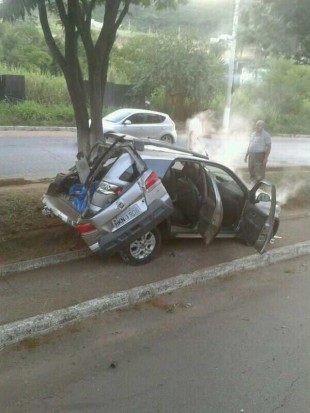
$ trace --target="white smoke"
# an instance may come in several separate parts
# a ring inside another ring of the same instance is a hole
[[[300,176],[286,173],[288,174],[284,174],[281,180],[277,186],[277,200],[280,205],[284,206],[290,201],[295,199],[297,200],[304,191],[305,189],[309,190],[309,182],[305,178],[301,179]]]
[[[237,116],[232,117],[230,131],[229,133],[224,133],[221,129],[217,128],[215,113],[210,110],[199,113],[187,120],[186,125],[188,140],[188,146],[190,150],[204,155],[207,153],[210,159],[214,161],[219,162],[235,170],[239,169],[244,166],[244,157],[248,146],[250,131],[249,122],[241,117]]]
[[[195,116],[187,120],[186,124],[188,140],[188,146],[190,150],[205,155],[207,153],[212,161],[218,162],[227,166],[234,171],[251,187],[247,165],[244,161],[244,158],[248,147],[252,124],[247,120],[239,116],[232,116],[230,123],[230,133],[224,133],[217,125],[216,119],[213,111],[208,110],[199,113]],[[273,182],[273,177],[276,185],[278,203],[283,206],[293,200],[299,201],[304,199],[306,194],[310,192],[309,173],[306,173],[307,179],[302,171],[290,172],[286,171],[279,180],[280,172],[273,176],[273,172],[268,173],[268,163],[267,165],[266,180]]]

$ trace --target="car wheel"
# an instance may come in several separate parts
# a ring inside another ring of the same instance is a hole
[[[124,262],[130,265],[140,265],[144,264],[148,262],[157,254],[160,249],[162,241],[161,231],[157,228],[154,228],[143,235],[134,241],[130,243],[127,247],[123,248],[119,253]]]
[[[171,144],[173,143],[173,139],[171,135],[167,134],[166,134],[161,137],[161,141]]]

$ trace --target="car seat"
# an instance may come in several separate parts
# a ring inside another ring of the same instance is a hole
[[[199,218],[199,214],[201,202],[201,195],[195,183],[199,181],[199,165],[190,162],[185,164],[181,173],[181,177],[177,179],[176,186],[176,200],[175,205],[179,212],[180,211],[183,217],[183,222],[189,223],[195,225]]]
[[[193,184],[197,187],[200,197],[202,196],[203,192],[203,183],[201,167],[196,163],[192,162],[187,162],[184,166],[181,175],[186,178],[190,179]]]
[[[163,178],[162,182],[170,197],[173,203],[174,201],[175,203],[177,195],[176,186],[177,180],[174,169],[173,168],[169,168]]]

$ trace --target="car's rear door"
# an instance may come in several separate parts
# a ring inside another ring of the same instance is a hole
[[[165,133],[163,122],[164,121],[164,117],[160,115],[154,114],[146,114],[146,121],[144,129],[145,131],[145,137],[149,138],[158,139]]]
[[[198,226],[198,230],[204,239],[206,245],[210,244],[216,236],[219,231],[220,227],[222,223],[223,215],[223,208],[221,198],[214,176],[208,171],[203,167],[201,177],[202,181],[201,186],[203,190],[199,219]]]
[[[276,205],[276,191],[275,186],[269,183],[261,181],[256,184],[250,192],[250,197],[245,205],[240,224],[241,233],[247,244],[253,246],[258,252],[262,253],[265,251],[266,247],[273,235],[273,229],[275,217]]]
[[[141,157],[139,152],[130,144],[126,149],[132,161],[128,168],[121,167],[116,175],[113,174],[115,179],[117,179],[116,185],[127,180],[134,170],[134,179],[129,179],[126,189],[121,191],[117,196],[109,200],[108,205],[97,212],[91,219],[92,222],[99,231],[95,241],[92,233],[90,248],[94,251],[98,251],[102,256],[119,250],[123,247],[141,236],[155,227],[171,215],[173,211],[172,202],[160,179],[155,172],[148,167]],[[111,169],[102,179],[104,182],[109,176],[109,183],[105,182],[102,188],[104,192],[108,191],[113,177],[110,173]],[[87,236],[84,236],[85,241],[88,242]]]
[[[149,169],[136,150],[128,146],[125,153],[122,154],[103,177],[93,197],[92,203],[98,212],[92,219],[98,227],[102,227],[113,232],[134,220],[134,218],[147,211],[153,201],[161,199],[169,199],[169,196],[157,175],[150,169]],[[110,195],[112,188],[116,188],[117,193]],[[130,158],[129,163],[122,162],[122,158],[126,159]]]

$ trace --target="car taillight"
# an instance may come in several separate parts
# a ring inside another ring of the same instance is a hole
[[[81,234],[90,232],[96,230],[96,228],[93,224],[87,223],[85,224],[77,224],[76,227],[79,233]]]
[[[99,185],[97,191],[106,195],[115,194],[119,194],[123,189],[121,186],[117,185],[104,181],[102,181]]]
[[[155,172],[152,172],[147,178],[145,181],[145,188],[148,189],[153,185],[159,180],[159,178]]]
[[[123,189],[121,186],[116,186],[118,187],[113,188],[113,192],[116,194],[120,193]]]

